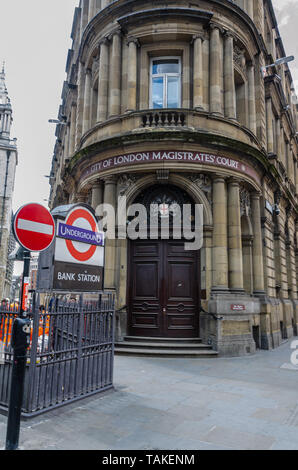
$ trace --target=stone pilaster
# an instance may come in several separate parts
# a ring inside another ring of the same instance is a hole
[[[96,13],[96,0],[89,0],[89,4],[88,17],[88,22],[90,22],[95,15]]]
[[[91,70],[87,69],[86,71],[85,80],[84,99],[83,118],[82,133],[83,135],[89,130],[90,126],[90,116],[91,96]]]
[[[248,84],[248,101],[249,123],[249,127],[252,132],[256,135],[257,130],[256,121],[256,112],[255,91],[255,68],[253,63],[249,63],[247,68]]]
[[[127,108],[126,112],[131,112],[136,110],[137,106],[137,50],[139,43],[136,38],[129,38],[128,43],[128,90]]]
[[[222,114],[221,89],[221,80],[223,65],[221,59],[222,55],[221,51],[220,28],[213,24],[210,27],[210,112],[213,113]]]
[[[84,100],[85,72],[83,64],[79,61],[78,80],[78,96],[77,103],[76,126],[76,149],[78,149],[80,145],[80,142],[82,135],[83,111],[84,107]]]
[[[102,122],[107,119],[108,105],[108,91],[109,69],[109,47],[107,38],[106,38],[100,42],[100,50],[99,67],[98,90],[97,122]]]
[[[121,31],[117,30],[113,35],[112,40],[111,66],[110,92],[109,108],[109,116],[116,116],[120,114],[121,96],[121,52],[122,46],[121,35]]]
[[[202,110],[204,109],[203,104],[203,47],[204,37],[201,35],[195,35],[193,38],[193,55],[194,53],[193,62],[193,106],[195,109]]]
[[[91,191],[91,204],[92,208],[96,211],[97,207],[103,203],[103,181],[99,180],[94,183],[93,183]]]
[[[260,202],[260,198],[261,194],[257,192],[253,192],[251,196],[251,205],[252,221],[254,238],[253,243],[253,274],[254,294],[264,294],[264,274],[263,257],[262,238],[261,219]]]
[[[77,108],[76,104],[73,103],[71,106],[70,122],[70,126],[69,145],[69,156],[72,156],[73,152],[74,154],[75,147],[75,143],[76,123],[76,108]]]
[[[231,178],[228,182],[228,248],[229,270],[229,286],[231,291],[238,292],[244,292],[243,287],[243,267],[242,250],[241,227],[240,202],[240,189],[238,180]]]
[[[281,118],[277,117],[276,122],[276,153],[279,161],[281,161],[282,148],[281,135],[281,126],[280,119]]]
[[[225,112],[225,116],[231,119],[236,119],[236,95],[234,73],[234,64],[233,60],[234,42],[233,36],[228,32],[226,32],[224,38],[224,92]]]
[[[227,195],[226,184],[224,178],[220,176],[215,176],[213,180],[213,222],[214,226],[213,237],[212,266],[212,291],[216,292],[227,291],[228,289],[228,253],[227,246],[228,248],[227,229]]]
[[[273,124],[273,120],[272,103],[271,98],[267,98],[266,101],[266,117],[267,137],[267,151],[270,155],[270,153],[274,153],[274,145]]]
[[[113,239],[107,238],[105,242],[105,288],[110,289],[115,289],[116,273],[115,269],[116,251],[116,242],[115,238]],[[116,192],[117,180],[115,176],[105,177],[104,194],[104,204],[108,204],[114,208],[116,214]],[[113,218],[110,213],[107,219],[108,226],[115,223],[115,217]]]
[[[245,0],[246,2],[246,8],[245,8],[247,13],[251,18],[252,20],[254,16],[254,0]]]
[[[81,5],[81,13],[80,32],[80,37],[82,38],[83,33],[88,23],[88,6],[89,0],[82,0]]]

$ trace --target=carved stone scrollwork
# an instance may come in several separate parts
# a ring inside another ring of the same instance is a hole
[[[118,195],[121,196],[125,195],[125,194],[130,187],[135,184],[136,181],[141,178],[141,175],[129,174],[124,174],[120,176],[118,180]]]
[[[234,58],[234,62],[241,70],[244,75],[245,77],[247,73],[246,68],[246,64],[245,53],[244,49],[241,49],[238,45],[234,45],[234,55],[233,53]]]
[[[250,214],[251,208],[250,195],[249,191],[245,188],[241,186],[240,189],[240,208],[241,216],[245,215],[249,216]]]
[[[212,185],[211,180],[207,175],[203,174],[193,174],[189,175],[185,175],[189,180],[200,188],[206,195],[209,202],[211,203],[212,199]]]

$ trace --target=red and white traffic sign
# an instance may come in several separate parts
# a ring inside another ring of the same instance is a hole
[[[20,208],[17,212],[14,218],[14,225],[13,223],[15,237],[19,244],[23,246],[26,250],[36,252],[43,251],[49,247],[53,241],[55,234],[55,223],[51,214],[48,209],[41,205],[36,203],[31,203]]]
[[[67,215],[64,222],[59,221],[57,227],[56,239],[55,260],[60,261],[84,265],[103,266],[104,262],[104,233],[99,231],[97,221],[93,213],[87,207],[81,206],[75,206]]]

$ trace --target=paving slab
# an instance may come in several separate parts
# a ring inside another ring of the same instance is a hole
[[[141,449],[148,450],[224,450],[231,449],[254,450],[298,450],[298,374],[296,369],[283,366],[289,363],[292,351],[289,342],[272,351],[259,351],[253,356],[238,358],[199,359],[116,356],[115,363],[114,391],[110,391],[52,411],[28,421],[21,422],[20,448],[28,450],[125,450]],[[4,446],[6,431],[6,417],[0,415],[0,448]]]

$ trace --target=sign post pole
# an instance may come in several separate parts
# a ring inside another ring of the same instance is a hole
[[[55,227],[54,221],[49,211],[39,204],[29,204],[20,208],[15,215],[13,225],[14,235],[17,241],[24,249],[23,258],[24,262],[21,291],[20,295],[19,318],[15,319],[13,324],[11,345],[14,351],[8,415],[6,441],[6,450],[17,450],[19,443],[21,412],[23,401],[25,376],[27,357],[27,350],[30,345],[31,322],[26,317],[27,298],[28,294],[31,251],[42,251],[48,248],[54,239],[55,233],[54,231]]]
[[[14,321],[12,335],[12,346],[14,350],[13,361],[12,375],[8,416],[6,440],[6,450],[18,450],[20,429],[21,411],[23,399],[25,372],[27,357],[26,351],[30,343],[30,336],[31,326],[30,321],[23,318],[18,318]]]
[[[26,311],[26,307],[28,294],[28,290],[30,265],[31,254],[29,251],[25,251],[24,254],[24,263],[22,281],[21,289],[20,294],[20,317],[24,317],[24,312]]]

